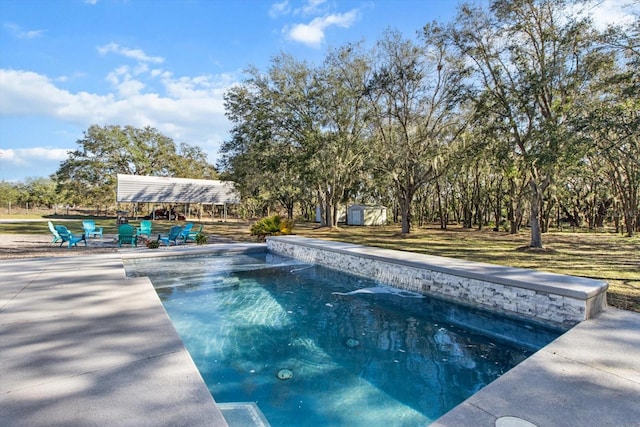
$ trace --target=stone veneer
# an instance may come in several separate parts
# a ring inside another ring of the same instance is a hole
[[[570,326],[594,316],[606,308],[606,282],[591,279],[454,259],[338,242],[292,236],[281,236],[267,238],[268,251],[380,281],[384,284],[407,290],[435,296],[547,323],[565,326]]]

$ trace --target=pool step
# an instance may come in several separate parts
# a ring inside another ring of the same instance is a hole
[[[230,403],[217,403],[217,405],[221,411],[229,427],[270,427],[270,425],[257,405],[253,402],[232,402]]]

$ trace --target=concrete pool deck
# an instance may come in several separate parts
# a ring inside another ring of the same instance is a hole
[[[1,260],[0,309],[0,426],[167,426],[223,426],[227,425],[165,311],[150,282],[146,278],[126,279],[121,254],[108,254],[77,257]]]
[[[126,279],[122,259],[135,253],[150,255],[150,251],[122,250],[121,253],[67,257],[0,260],[0,329],[0,426],[80,426],[93,425],[146,426],[184,425],[195,426],[227,426],[226,422],[174,329],[149,281],[142,278]],[[540,426],[640,426],[640,314],[608,308],[596,318],[584,321],[436,421],[433,426],[475,426],[516,425],[518,418]],[[194,248],[178,247],[163,252],[179,254],[195,253]]]

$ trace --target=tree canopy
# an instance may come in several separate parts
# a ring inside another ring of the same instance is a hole
[[[243,183],[245,196],[280,202],[292,216],[293,206],[321,206],[324,225],[336,225],[336,205],[361,201],[389,204],[407,234],[417,211],[420,218],[440,219],[443,228],[451,216],[467,226],[481,226],[492,219],[497,230],[506,216],[513,234],[523,225],[531,227],[530,247],[542,248],[542,234],[552,222],[601,226],[604,217],[623,219],[629,236],[640,227],[638,157],[638,24],[599,31],[585,12],[584,2],[565,0],[492,0],[487,8],[465,3],[452,23],[427,23],[417,39],[407,38],[392,29],[385,32],[369,51],[360,44],[329,50],[323,63],[315,67],[287,55],[275,56],[267,73],[251,67],[248,79],[227,93],[227,113],[234,126],[231,139],[224,144],[222,168]]]
[[[260,216],[282,208],[293,219],[296,209],[308,219],[320,208],[322,225],[337,226],[339,208],[352,203],[385,204],[391,211],[390,219],[401,223],[403,233],[410,233],[416,223],[439,222],[444,229],[451,220],[469,227],[490,225],[516,234],[525,225],[531,232],[530,248],[542,248],[542,235],[552,224],[598,228],[608,224],[632,237],[640,228],[640,19],[601,30],[590,20],[587,3],[581,0],[491,0],[485,8],[475,3],[462,4],[451,23],[428,22],[413,38],[388,28],[374,44],[354,43],[329,49],[317,66],[283,53],[273,57],[267,70],[249,67],[245,79],[225,93],[226,114],[232,125],[229,138],[223,142],[219,167],[223,176],[238,183],[247,216]],[[212,179],[218,174],[201,148],[175,142],[151,127],[91,126],[55,175],[59,196],[69,203],[98,204],[114,199],[116,173]],[[24,188],[29,199],[51,204],[50,185],[34,181]],[[6,190],[3,198],[14,202],[22,193]]]
[[[117,174],[124,174],[154,176],[167,176],[187,178],[214,179],[218,176],[215,168],[207,162],[207,155],[199,148],[182,143],[178,148],[171,138],[164,136],[154,128],[148,127],[141,129],[130,126],[102,126],[92,125],[84,134],[83,138],[77,141],[78,149],[69,153],[68,159],[62,162],[55,176],[59,191],[64,195],[65,203],[101,206],[115,201]]]

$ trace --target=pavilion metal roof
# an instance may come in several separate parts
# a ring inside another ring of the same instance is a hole
[[[234,189],[234,182],[230,181],[210,180],[179,178],[133,175],[117,174],[117,202],[129,202],[176,203],[234,204],[240,201],[239,193]]]

